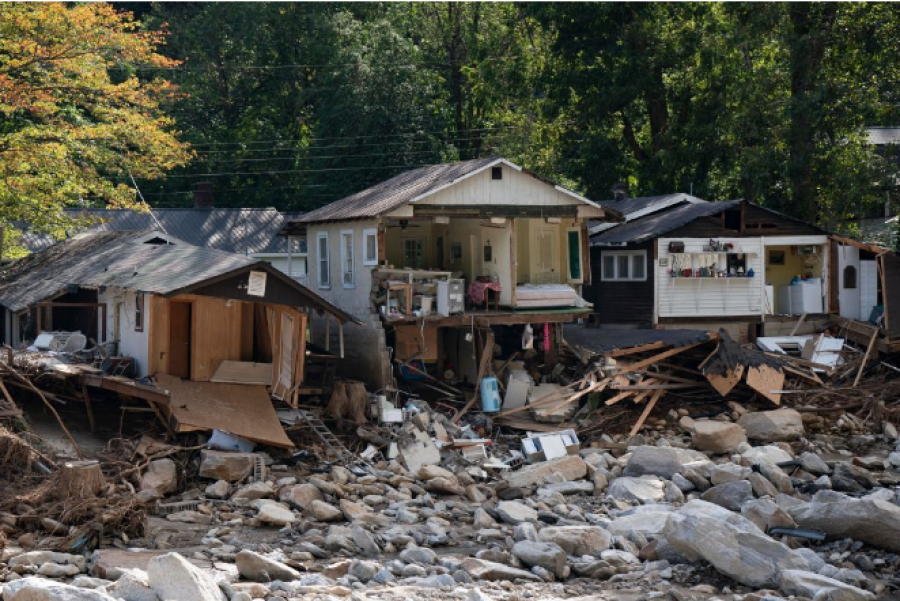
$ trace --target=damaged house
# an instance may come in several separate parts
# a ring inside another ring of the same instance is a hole
[[[310,288],[370,326],[348,329],[347,357],[352,360],[354,375],[381,389],[393,381],[398,372],[407,377],[437,378],[447,382],[480,383],[493,353],[508,358],[514,349],[522,350],[523,334],[533,333],[534,347],[546,353],[545,369],[552,367],[560,325],[587,316],[590,310],[581,298],[582,286],[592,281],[586,225],[589,219],[600,222],[621,219],[617,210],[605,208],[501,158],[487,158],[414,169],[306,214],[286,225],[282,232],[308,251],[297,259],[308,262]],[[319,327],[313,332],[316,340],[329,334]]]
[[[621,207],[627,221],[620,225],[592,224],[590,240],[593,270],[593,282],[585,291],[585,298],[594,304],[594,321],[602,327],[650,327],[664,329],[683,328],[709,330],[726,329],[736,341],[789,332],[801,314],[824,322],[829,311],[828,299],[834,288],[828,234],[820,228],[746,201],[707,202],[681,193],[659,197],[625,198],[600,203],[607,208]]]
[[[0,304],[3,341],[14,348],[45,354],[44,367],[80,389],[93,426],[93,417],[86,386],[122,393],[147,401],[162,414],[169,430],[202,429],[208,425],[236,433],[244,432],[254,416],[254,401],[277,423],[267,390],[276,398],[294,403],[303,390],[307,355],[306,336],[308,315],[314,310],[342,323],[357,321],[267,263],[236,254],[194,246],[159,231],[114,231],[81,234],[29,255],[0,272]],[[219,399],[214,411],[202,403],[213,398]],[[151,376],[157,387],[136,382]],[[289,444],[279,426],[277,440]],[[254,385],[229,390],[231,383]],[[183,402],[175,402],[176,392]]]

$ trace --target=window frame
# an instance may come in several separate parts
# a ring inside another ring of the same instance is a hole
[[[608,282],[644,282],[648,280],[647,255],[647,250],[628,250],[610,251],[604,250],[601,255],[601,281]],[[618,277],[619,263],[619,257],[629,256],[629,277],[625,278]],[[634,269],[635,259],[643,264],[643,277],[634,277]],[[607,273],[606,262],[606,257],[613,257],[613,269],[614,273],[611,275]]]
[[[330,246],[329,233],[326,231],[321,231],[316,233],[316,250],[317,272],[317,285],[319,289],[331,289],[330,266]],[[324,262],[326,279],[323,281],[322,274],[323,261]],[[325,250],[324,257],[322,251],[322,240],[326,241],[324,247]]]
[[[367,228],[362,230],[363,246],[363,265],[368,266],[374,266],[378,265],[378,257],[379,253],[378,242],[378,228]],[[374,239],[374,257],[368,257],[368,241],[370,238]]]
[[[412,242],[417,243],[418,246],[421,253],[420,257],[422,265],[404,265],[403,268],[424,269],[426,258],[426,240],[424,236],[407,236],[401,238],[401,250],[404,263],[408,262],[406,254],[407,243]]]
[[[568,227],[565,232],[566,244],[566,275],[568,283],[572,283],[579,284],[584,282],[585,274],[584,239],[581,227]],[[577,234],[577,247],[579,260],[578,271],[578,277],[572,277],[571,242],[570,238],[572,233]]]
[[[348,289],[353,289],[356,287],[355,272],[355,238],[353,229],[344,229],[339,232],[341,267],[341,280],[343,288]],[[350,270],[349,269],[350,281],[346,279],[347,274],[348,258]],[[346,243],[349,236],[349,250]]]
[[[135,317],[134,332],[144,332],[144,326],[145,301],[143,293],[135,292]]]

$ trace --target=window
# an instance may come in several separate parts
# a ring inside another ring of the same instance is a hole
[[[566,232],[568,248],[568,280],[571,282],[582,282],[582,244],[581,231],[578,229],[570,229]]]
[[[603,251],[601,265],[602,273],[600,278],[604,281],[647,281],[646,267],[647,256],[645,250],[639,251]]]
[[[378,265],[378,238],[377,229],[372,228],[363,230],[363,248],[364,252],[363,263],[365,265]]]
[[[318,284],[319,288],[330,288],[330,265],[328,232],[320,232],[317,234]]]
[[[502,167],[498,166],[494,166],[496,167],[492,167],[492,179],[495,180],[502,180]]]
[[[851,265],[849,265],[844,268],[843,273],[843,289],[857,289],[857,271],[855,267]]]
[[[135,332],[142,332],[144,328],[143,326],[144,308],[144,295],[136,292],[135,297]]]
[[[341,239],[341,261],[342,283],[345,288],[355,288],[354,263],[354,236],[352,230],[342,230],[340,235]]]
[[[424,264],[424,241],[420,238],[407,238],[403,240],[403,249],[404,267],[415,268],[421,268]]]

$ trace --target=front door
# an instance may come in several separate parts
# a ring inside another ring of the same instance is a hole
[[[538,229],[537,235],[538,239],[538,250],[533,284],[552,284],[560,282],[558,270],[559,258],[559,246],[557,234],[557,230],[549,228]]]
[[[169,359],[168,374],[183,379],[190,379],[190,373],[192,305],[190,302],[169,302]]]

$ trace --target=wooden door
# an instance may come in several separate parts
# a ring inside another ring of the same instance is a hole
[[[537,254],[535,264],[534,280],[530,283],[541,284],[551,284],[560,283],[558,267],[559,263],[559,244],[556,229],[544,228],[537,231]]]
[[[168,370],[168,374],[184,379],[190,379],[191,353],[192,306],[190,302],[169,302],[169,348],[170,352]]]

